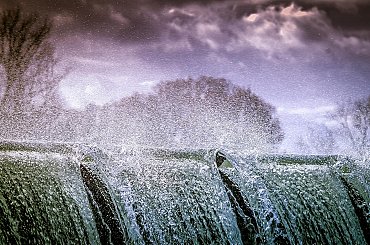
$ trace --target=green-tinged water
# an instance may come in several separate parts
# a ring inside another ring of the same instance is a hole
[[[212,163],[208,162],[203,157],[197,157],[199,153],[189,154],[162,151],[164,152],[140,152],[129,154],[125,152],[115,156],[114,160],[109,163],[109,170],[107,174],[110,185],[116,187],[119,203],[125,203],[133,214],[130,220],[136,224],[133,230],[141,237],[142,243],[151,244],[226,244],[230,243],[237,244],[241,243],[240,233],[221,180],[216,169]]]
[[[266,155],[262,156],[243,155],[237,152],[206,150],[181,150],[113,148],[104,150],[79,144],[40,144],[0,143],[0,244],[287,244],[369,244],[370,220],[370,182],[369,163],[336,156],[310,157]]]
[[[96,231],[94,219],[90,208],[85,189],[82,182],[77,166],[72,164],[72,160],[57,154],[39,154],[36,152],[29,153],[8,151],[10,152],[0,152],[0,244],[56,244],[60,243],[71,244],[95,244],[99,242],[99,238]]]
[[[332,157],[297,157],[297,164],[293,164],[294,156],[269,156],[270,160],[266,161],[267,157],[245,158],[234,156],[235,169],[222,169],[221,171],[226,172],[239,186],[255,212],[261,231],[261,238],[265,243],[292,244],[366,244],[369,240],[370,215],[369,210],[370,203],[369,194],[369,167],[365,162],[355,166],[349,159]],[[323,158],[328,159],[327,165],[323,165]],[[343,166],[346,166],[347,170],[343,172]],[[349,162],[345,164],[337,164],[341,162]],[[305,164],[304,158],[310,164]]]

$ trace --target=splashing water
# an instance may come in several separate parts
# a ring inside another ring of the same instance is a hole
[[[343,157],[304,157],[284,155],[244,155],[239,152],[212,150],[181,150],[113,148],[102,150],[84,145],[74,144],[24,144],[26,143],[0,143],[0,244],[58,244],[62,243],[79,244],[308,244],[369,244],[370,210],[369,164],[365,162],[359,162]]]

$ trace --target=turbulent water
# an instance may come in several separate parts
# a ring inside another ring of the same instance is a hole
[[[103,150],[79,144],[47,144],[3,142],[0,146],[0,244],[360,244],[370,244],[370,163],[337,156],[244,155],[240,153],[223,150],[193,150],[133,149],[117,147]]]

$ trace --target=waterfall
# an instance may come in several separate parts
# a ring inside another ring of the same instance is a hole
[[[249,155],[225,150],[178,150],[111,147],[102,149],[81,144],[57,144],[2,142],[0,146],[0,244],[194,244],[369,244],[370,216],[370,179],[369,162],[363,162],[340,156]]]
[[[90,207],[87,194],[78,167],[72,154],[64,154],[60,151],[54,151],[41,147],[7,143],[0,145],[0,244],[58,244],[62,243],[77,244],[96,244],[100,242],[96,227],[96,223]]]

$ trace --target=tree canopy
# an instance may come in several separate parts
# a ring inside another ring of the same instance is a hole
[[[103,116],[99,119],[102,126],[98,128],[108,131],[112,130],[114,134],[113,138],[122,143],[171,147],[221,147],[242,148],[246,150],[270,150],[281,143],[283,134],[279,121],[276,117],[274,107],[264,101],[250,90],[233,84],[223,78],[201,77],[197,79],[180,79],[162,82],[155,86],[152,93],[148,95],[140,94],[125,98],[106,109]],[[112,135],[107,132],[103,135]]]
[[[44,104],[55,94],[58,84],[61,79],[61,75],[55,72],[56,59],[54,46],[48,40],[51,29],[51,23],[47,18],[43,18],[36,14],[27,14],[18,9],[14,10],[6,10],[0,13],[0,64],[2,72],[0,104],[3,114],[8,114],[21,113],[33,106],[37,105],[39,106]]]
[[[0,124],[1,134],[3,138],[22,139],[28,139],[27,135],[44,130],[56,116],[53,110],[57,103],[57,91],[58,85],[65,73],[56,71],[57,60],[53,44],[49,41],[52,25],[48,19],[35,14],[28,14],[19,9],[5,10],[0,13]]]

